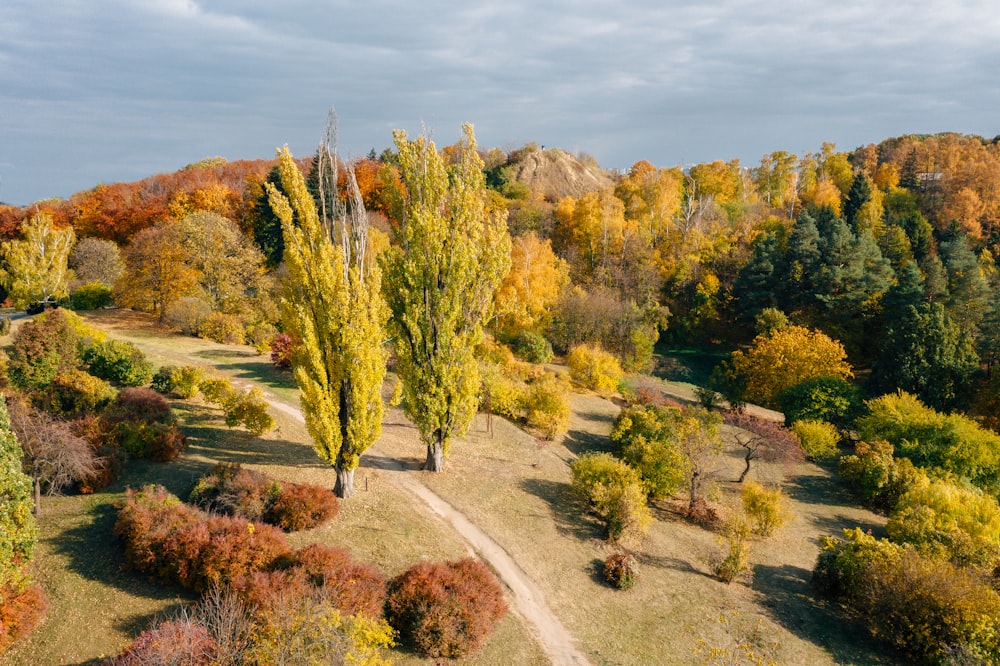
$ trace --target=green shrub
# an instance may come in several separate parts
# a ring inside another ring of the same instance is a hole
[[[681,410],[674,407],[650,405],[634,405],[623,410],[616,420],[610,436],[612,442],[618,446],[624,460],[640,474],[645,491],[650,497],[658,499],[670,496],[683,485],[687,476],[687,464],[677,442],[683,416]]]
[[[255,386],[246,391],[235,388],[228,379],[215,377],[206,379],[201,382],[200,389],[206,401],[218,405],[224,409],[226,425],[231,428],[242,424],[253,436],[258,436],[274,428],[274,421],[268,412],[268,403],[262,390]]]
[[[1000,435],[982,427],[969,417],[956,413],[946,415],[928,407],[911,394],[901,392],[882,396],[868,402],[869,414],[858,420],[858,429],[862,438],[867,440],[884,439],[893,445],[896,456],[910,459],[917,467],[940,469],[969,479],[978,486],[995,495],[1000,493]]]
[[[245,335],[246,343],[253,347],[258,353],[262,355],[269,352],[271,343],[278,334],[277,328],[272,324],[268,322],[256,322],[245,325]]]
[[[638,563],[633,555],[626,552],[611,554],[605,561],[603,572],[606,581],[618,589],[625,590],[631,589],[638,582]]]
[[[782,492],[780,487],[767,488],[753,481],[749,481],[744,484],[741,494],[743,509],[750,523],[750,529],[753,534],[765,537],[772,536],[790,520],[791,516],[787,498]]]
[[[112,289],[101,282],[90,282],[79,287],[71,293],[70,298],[71,307],[75,310],[95,310],[111,306],[113,302]]]
[[[537,364],[543,364],[548,363],[553,359],[554,353],[551,343],[542,335],[531,331],[524,331],[515,336],[511,343],[512,350],[517,357],[524,361]]]
[[[976,488],[964,487],[949,480],[929,478],[924,476],[912,484],[900,498],[886,526],[890,538],[895,542],[912,544],[924,554],[948,558],[958,566],[976,565],[991,571],[1000,565],[1000,508],[995,498]]]
[[[922,556],[912,548],[877,539],[856,529],[845,531],[843,540],[825,537],[813,578],[820,591],[841,601],[872,635],[895,646],[911,661],[935,663],[959,663],[950,661],[957,653],[969,659],[960,663],[997,663],[1000,658],[1000,594],[975,570],[956,566],[949,561]]]
[[[883,441],[868,442],[862,441],[856,445],[854,454],[841,457],[838,473],[869,508],[882,513],[891,512],[896,506],[900,497],[925,474],[914,466],[911,461],[905,458],[895,459],[893,455],[893,447],[890,443]]]
[[[604,396],[610,396],[616,391],[624,375],[617,359],[611,354],[597,347],[588,345],[578,345],[571,349],[566,360],[569,367],[571,377],[575,382]]]
[[[555,373],[547,372],[529,384],[525,400],[526,420],[528,427],[539,431],[549,441],[568,431],[571,413],[568,399],[569,387],[567,382]]]
[[[647,531],[652,519],[646,500],[646,493],[639,473],[621,460],[607,453],[585,453],[572,463],[573,489],[583,499],[587,501],[593,511],[604,519],[609,539],[613,541],[628,544],[640,541]]]
[[[69,370],[54,377],[49,385],[34,394],[33,401],[39,408],[58,416],[75,417],[98,413],[116,399],[118,391],[108,382],[80,370]]]
[[[814,420],[830,422],[841,428],[849,427],[861,412],[862,406],[860,391],[855,385],[843,378],[836,376],[828,375],[810,379],[789,388],[778,395],[776,399],[780,410],[784,413],[786,425],[802,420]]]
[[[198,328],[198,336],[223,344],[236,345],[241,345],[246,343],[244,324],[240,316],[215,312],[211,312],[201,323]]]
[[[40,388],[48,385],[56,375],[79,367],[81,347],[84,342],[80,333],[81,327],[73,319],[76,315],[62,308],[48,311],[23,324],[14,336],[9,352],[8,377],[14,386],[24,388]]]
[[[385,616],[404,642],[426,657],[459,658],[476,651],[506,612],[507,608],[500,585],[487,567],[478,560],[466,559],[455,562],[439,563],[419,563],[389,582]]]
[[[736,512],[726,519],[721,540],[728,547],[728,551],[713,567],[713,572],[715,576],[725,583],[730,584],[739,576],[750,570],[749,561],[749,542],[750,536],[753,531],[753,520],[744,512]]]
[[[159,393],[166,395],[172,395],[182,399],[187,399],[195,396],[199,392],[201,383],[204,377],[203,371],[195,366],[173,366],[167,365],[161,367],[153,377],[151,387]]]
[[[831,459],[837,455],[838,451],[839,434],[835,426],[823,421],[807,420],[793,422],[791,428],[800,441],[803,451],[809,459],[816,461]]]
[[[517,422],[522,420],[528,387],[525,382],[507,375],[503,367],[497,364],[485,361],[480,361],[479,365],[481,385],[480,394],[480,408]]]
[[[91,374],[121,386],[142,386],[149,383],[153,376],[153,365],[147,361],[143,352],[132,343],[114,340],[110,340],[91,345],[83,355],[83,361],[87,364]]]

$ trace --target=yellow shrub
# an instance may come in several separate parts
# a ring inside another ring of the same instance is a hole
[[[589,345],[578,345],[570,350],[567,359],[571,378],[580,385],[595,391],[604,396],[609,396],[615,393],[624,374],[618,361],[614,356],[598,347]]]

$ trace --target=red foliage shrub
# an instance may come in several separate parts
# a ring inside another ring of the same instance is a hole
[[[33,585],[17,592],[9,587],[0,587],[0,655],[4,652],[13,642],[29,634],[39,623],[47,610],[47,605],[42,588],[38,585]]]
[[[386,607],[387,621],[399,632],[402,639],[423,655],[434,657],[460,657],[478,648],[508,609],[500,585],[486,566],[477,560],[468,558],[455,562],[417,564],[390,582]]]
[[[116,400],[105,412],[105,417],[113,423],[121,422],[144,423],[173,423],[173,418],[170,405],[164,397],[151,388],[141,387],[129,387],[120,391]]]
[[[141,633],[123,653],[110,662],[111,666],[145,666],[149,664],[185,666],[206,666],[212,663],[218,647],[207,629],[190,621],[181,620],[164,622]]]
[[[719,523],[719,518],[718,513],[702,498],[697,498],[693,506],[685,505],[682,513],[685,519],[695,524],[707,527],[711,527]]]
[[[619,589],[626,590],[634,586],[638,578],[638,564],[635,557],[628,553],[623,552],[610,555],[605,561],[603,572],[605,579],[612,585]]]
[[[319,544],[313,544],[298,551],[295,555],[296,569],[301,570],[312,584],[322,588],[331,594],[333,602],[340,611],[347,615],[362,613],[374,618],[382,617],[386,596],[386,578],[375,566],[355,562],[346,550]]]
[[[88,475],[78,480],[78,491],[82,494],[89,494],[103,490],[119,479],[123,467],[124,457],[121,451],[115,447],[100,447],[95,452],[97,465],[94,474]]]
[[[276,336],[270,343],[270,355],[272,364],[276,367],[281,368],[289,368],[291,365],[291,355],[293,344],[293,339],[287,334],[283,333]]]
[[[336,516],[339,512],[339,501],[330,490],[309,484],[280,483],[258,472],[243,468],[239,465],[221,464],[214,467],[198,481],[188,500],[205,510],[239,516],[251,520],[258,520],[280,527],[286,531],[294,531],[314,527]]]
[[[126,543],[126,559],[130,565],[165,582],[175,582],[196,591],[203,591],[217,585],[225,585],[241,575],[268,568],[289,555],[290,549],[282,532],[274,527],[237,518],[209,515],[181,502],[160,486],[148,486],[141,491],[128,491],[125,502],[119,506],[119,517],[114,530]]]
[[[315,527],[337,516],[340,508],[338,499],[331,490],[312,484],[302,484],[284,483],[264,517],[264,521],[290,532]]]

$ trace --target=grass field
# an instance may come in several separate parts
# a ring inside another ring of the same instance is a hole
[[[814,604],[807,581],[818,551],[818,537],[857,525],[879,531],[884,519],[854,507],[827,471],[807,463],[792,468],[757,466],[752,474],[761,480],[783,481],[796,517],[777,537],[754,544],[752,580],[726,585],[710,576],[711,560],[723,551],[716,533],[678,520],[671,502],[659,503],[650,537],[635,551],[641,566],[639,585],[627,592],[616,591],[602,582],[598,566],[610,552],[599,527],[569,491],[569,462],[583,451],[608,448],[607,434],[620,406],[593,395],[574,394],[570,434],[558,442],[541,442],[501,419],[478,415],[467,436],[454,443],[443,474],[411,472],[492,536],[541,587],[550,605],[595,664],[705,664],[696,652],[703,647],[726,647],[751,634],[778,664],[873,664],[894,662],[828,609]],[[183,497],[203,470],[217,461],[239,462],[283,479],[333,486],[333,471],[314,456],[302,423],[274,410],[279,428],[260,439],[224,427],[219,411],[196,400],[174,403],[192,445],[179,460],[165,465],[130,463],[124,478],[107,492],[85,497],[45,498],[37,559],[38,577],[48,592],[51,608],[44,624],[28,641],[1,659],[2,666],[86,664],[118,651],[153,617],[191,599],[182,590],[157,586],[122,568],[122,555],[112,536],[113,504],[128,486],[157,481]],[[329,525],[291,536],[296,546],[315,541],[346,546],[359,559],[375,564],[391,577],[419,559],[453,559],[469,552],[454,530],[432,517],[388,481],[383,468],[400,460],[416,471],[424,457],[416,432],[398,409],[389,410],[377,451],[363,457],[356,477],[357,493]],[[89,317],[117,337],[138,343],[155,363],[198,363],[215,366],[239,381],[258,384],[287,405],[297,404],[292,380],[250,350],[160,333],[145,317],[109,311]],[[461,664],[546,664],[544,653],[519,618],[510,613],[483,650]],[[713,499],[722,507],[734,498],[741,459],[732,450],[717,470]],[[433,663],[396,650],[392,657],[400,664]],[[665,392],[681,388],[663,383]]]

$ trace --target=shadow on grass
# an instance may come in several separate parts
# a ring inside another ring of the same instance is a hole
[[[369,451],[360,458],[359,467],[364,468],[377,469],[391,471],[418,471],[422,469],[423,465],[423,461],[416,457],[409,456],[405,458],[400,458],[377,454],[374,454]]]
[[[870,638],[862,628],[844,618],[830,606],[818,604],[813,597],[813,591],[810,583],[811,571],[790,565],[775,566],[759,565],[754,568],[753,588],[759,595],[759,604],[773,620],[801,638],[827,650],[838,664],[898,664],[898,656]]]
[[[570,430],[566,435],[562,443],[570,451],[577,457],[583,453],[596,451],[613,452],[614,446],[607,436],[601,435],[579,430]]]
[[[574,495],[569,484],[534,478],[521,480],[520,486],[524,491],[545,501],[548,505],[557,530],[561,533],[581,541],[604,538],[607,529],[587,510],[585,505]]]
[[[853,500],[846,488],[833,477],[817,474],[801,474],[788,480],[784,486],[785,492],[794,500],[807,504],[813,504],[830,506],[835,505],[853,505]]]

